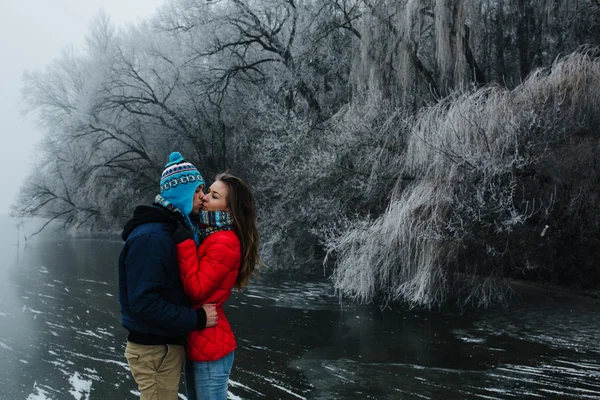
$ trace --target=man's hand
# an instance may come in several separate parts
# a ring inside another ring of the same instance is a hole
[[[205,304],[201,306],[204,310],[206,314],[206,327],[213,327],[216,325],[218,317],[217,315],[216,306],[213,304]]]
[[[188,223],[182,219],[178,219],[176,227],[172,235],[174,241],[177,244],[181,243],[188,239],[195,240],[193,235],[192,230]]]

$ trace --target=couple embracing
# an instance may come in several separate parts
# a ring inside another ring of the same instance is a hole
[[[233,363],[236,343],[233,333],[222,307],[234,287],[240,289],[246,286],[258,261],[258,233],[256,228],[254,200],[251,191],[241,179],[226,173],[217,175],[215,182],[206,191],[204,178],[191,163],[185,161],[179,152],[173,152],[161,176],[160,192],[151,206],[138,206],[125,226],[122,236],[125,241],[119,259],[119,295],[122,325],[129,331],[125,354],[133,376],[139,388],[141,400],[177,400],[181,372],[185,363],[186,388],[188,400],[223,400],[227,398],[228,381]]]

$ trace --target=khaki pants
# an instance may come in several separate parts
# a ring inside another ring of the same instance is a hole
[[[144,345],[128,342],[125,351],[125,356],[128,362],[134,379],[138,386],[141,393],[140,400],[178,400],[178,391],[182,368],[185,361],[185,351],[183,346],[177,345]]]

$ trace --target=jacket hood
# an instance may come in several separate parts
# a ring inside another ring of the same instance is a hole
[[[155,204],[151,206],[140,205],[135,208],[133,216],[125,225],[121,236],[123,240],[126,240],[135,228],[143,224],[150,223],[162,223],[170,225],[175,228],[177,220],[181,218],[181,214],[170,211],[157,204]]]

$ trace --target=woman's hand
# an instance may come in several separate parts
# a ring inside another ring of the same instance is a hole
[[[206,314],[206,327],[214,327],[217,323],[218,318],[215,304],[205,304],[201,306],[204,310]]]

